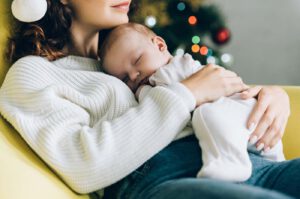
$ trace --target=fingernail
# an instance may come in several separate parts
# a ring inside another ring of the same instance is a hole
[[[263,149],[264,145],[264,143],[260,143],[258,147],[257,148],[258,151],[261,151]]]
[[[252,145],[256,143],[258,138],[256,137],[258,136],[254,136],[250,139],[249,143]]]
[[[252,122],[249,127],[249,131],[253,132],[251,131],[253,131],[255,127],[255,124],[256,123]]]
[[[264,149],[265,154],[266,153],[270,151],[270,147],[266,147],[268,148]]]

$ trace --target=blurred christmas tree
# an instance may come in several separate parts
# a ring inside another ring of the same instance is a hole
[[[166,40],[170,52],[174,54],[186,52],[192,54],[194,58],[199,60],[202,64],[213,63],[221,65],[225,67],[230,67],[233,61],[232,56],[226,53],[221,53],[219,49],[230,40],[230,32],[225,23],[224,18],[219,10],[216,6],[207,4],[202,0],[139,0],[134,3],[136,9],[134,13],[130,13],[130,20],[136,22],[145,24],[155,32]],[[210,46],[208,45],[207,36],[210,36],[212,42]]]

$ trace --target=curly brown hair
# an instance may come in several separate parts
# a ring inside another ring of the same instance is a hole
[[[44,17],[39,21],[30,23],[26,23],[15,20],[11,30],[11,36],[8,40],[7,44],[8,46],[6,56],[9,62],[12,63],[24,56],[31,55],[35,55],[45,57],[50,60],[54,60],[59,58],[65,56],[62,51],[63,48],[69,40],[69,29],[71,25],[72,21],[71,11],[68,7],[64,5],[58,0],[47,0],[48,9]]]
[[[69,30],[71,26],[72,22],[72,13],[71,9],[67,6],[61,3],[60,0],[47,0],[47,11],[45,15],[41,20],[34,22],[30,23],[26,23],[15,20],[12,26],[11,31],[10,37],[8,38],[6,56],[8,62],[13,63],[20,58],[24,56],[31,55],[35,55],[45,57],[50,61],[52,61],[68,55],[63,53],[63,49],[66,44],[70,41],[70,34]],[[132,1],[130,15],[136,6],[136,0]],[[102,36],[105,36],[105,31],[101,36],[101,40],[103,40]]]

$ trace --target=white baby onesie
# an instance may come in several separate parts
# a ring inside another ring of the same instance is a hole
[[[252,170],[252,165],[248,155],[247,150],[253,152],[258,153],[270,160],[277,161],[281,161],[285,159],[283,153],[282,144],[281,140],[274,148],[267,152],[256,151],[255,145],[249,146],[248,141],[249,137],[252,132],[245,127],[249,116],[257,100],[253,98],[247,100],[243,100],[239,97],[239,93],[229,97],[222,97],[211,103],[207,103],[200,106],[193,111],[192,124],[195,134],[199,140],[202,151],[202,155],[203,165],[197,176],[200,177],[206,177],[230,181],[245,181],[251,176]],[[201,64],[193,59],[189,54],[174,56],[170,63],[157,70],[149,79],[151,86],[162,86],[170,84],[173,82],[178,82],[188,77],[202,68]]]

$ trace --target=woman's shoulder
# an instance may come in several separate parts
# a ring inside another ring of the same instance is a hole
[[[15,62],[13,64],[11,67],[11,68],[23,66],[23,67],[30,66],[28,65],[32,66],[44,64],[46,63],[48,64],[52,63],[49,60],[43,57],[39,56],[29,55],[30,56],[25,56],[19,59]]]
[[[38,56],[26,56],[19,59],[11,65],[5,76],[2,87],[6,86],[4,85],[9,85],[15,87],[23,87],[32,83],[36,85],[42,86],[41,82],[45,82],[45,81],[51,72],[45,68],[52,68],[47,66],[51,65],[51,62],[49,61],[45,58]]]
[[[57,69],[53,63],[53,62],[48,60],[47,58],[39,56],[29,55],[30,56],[25,56],[19,59],[11,65],[8,72],[7,72],[6,76],[18,76],[16,77],[22,76],[25,78],[32,78],[37,79],[44,78],[44,76],[50,75],[54,73]]]

